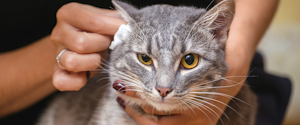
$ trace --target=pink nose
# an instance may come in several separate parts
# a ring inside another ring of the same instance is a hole
[[[166,97],[172,90],[170,88],[164,87],[156,87],[157,91],[159,92],[162,97]]]

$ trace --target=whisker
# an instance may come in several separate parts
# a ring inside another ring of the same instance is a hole
[[[190,104],[205,114],[212,124],[213,124],[212,120],[210,118],[203,110],[191,103],[188,104]],[[188,100],[188,102],[189,102],[189,101]]]
[[[221,78],[210,81],[203,83],[202,83],[196,86],[201,86],[214,82],[221,80],[228,80],[225,78],[230,78],[243,77],[248,77],[246,78],[251,77],[258,77],[256,76],[228,76],[224,77],[221,77]],[[244,78],[243,82],[245,80]],[[238,83],[240,82],[235,82]],[[232,84],[232,83],[231,82],[231,84]]]
[[[106,83],[106,84],[96,90],[97,91],[99,91],[103,88],[109,85],[110,85],[110,83]]]
[[[192,99],[203,102],[204,103],[206,103],[216,108],[221,112],[223,112],[225,117],[230,121],[230,120],[226,113],[221,109],[217,106],[209,102],[199,99],[196,99],[198,98],[202,98],[210,100],[215,101],[224,105],[227,107],[228,107],[233,110],[239,114],[239,113],[230,106],[218,100],[205,97],[199,96],[195,96],[191,97]],[[193,98],[193,97],[197,97],[197,98]]]
[[[153,106],[152,111],[152,118],[155,119],[154,114],[154,110],[155,108]]]
[[[101,64],[97,63],[97,61],[95,58],[94,63],[97,64],[101,69],[102,67],[102,72],[103,70],[106,71],[108,73],[113,74],[117,76],[122,78],[125,82],[126,80],[128,84],[129,83],[135,86],[135,87],[142,88],[140,87],[146,88],[142,85],[144,84],[141,84],[141,81],[133,77],[126,74],[119,70],[115,69],[115,68],[110,66],[107,64],[101,62],[99,63]],[[118,71],[116,72],[111,72],[107,69],[101,66],[100,64],[104,65],[105,66],[113,70]],[[105,62],[108,62],[104,59],[101,59]]]
[[[220,101],[216,99],[205,97],[198,96],[200,97],[198,98],[202,98],[214,101],[224,105],[232,110],[242,117],[246,119],[246,118],[237,111],[232,107],[227,104],[225,104],[225,103]],[[235,101],[234,103],[238,106],[238,105]],[[230,120],[230,119],[229,118],[229,120]]]
[[[100,81],[105,79],[109,79],[111,77],[104,77],[100,79],[98,79],[95,83],[101,82]]]
[[[183,102],[185,101],[179,100],[189,108],[187,109],[192,109],[191,110],[194,114],[196,117],[196,114],[193,110],[188,104],[188,102]],[[190,110],[188,110],[188,111],[189,111]]]
[[[144,91],[133,89],[126,89],[126,91],[133,91],[138,92],[142,92]],[[122,92],[121,90],[120,92]]]
[[[188,100],[195,105],[196,108],[199,105],[200,107],[204,107],[205,110],[214,115],[213,116],[215,116],[216,118],[220,119],[220,116],[214,110],[209,107],[205,105],[193,100]],[[223,121],[221,121],[223,123]],[[213,111],[211,112],[211,111]],[[210,111],[209,111],[210,110]],[[212,112],[213,112],[213,113]]]
[[[211,6],[214,1],[215,0],[212,0],[210,4],[206,7],[206,10]]]
[[[229,98],[230,99],[235,99],[241,102],[243,102],[243,103],[253,107],[255,107],[250,104],[240,99],[230,95],[222,93],[214,92],[189,92],[191,93],[200,94],[207,95],[205,94],[210,95],[217,95]]]
[[[119,74],[127,77],[133,80],[137,80],[137,79],[124,73],[121,71],[109,66],[110,65],[104,64],[102,65],[106,65],[104,66],[108,67],[116,71],[119,71],[115,73],[119,73]],[[108,70],[108,72],[109,72],[109,71]],[[140,82],[140,81],[139,80],[139,82]]]

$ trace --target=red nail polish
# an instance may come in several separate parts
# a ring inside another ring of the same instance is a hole
[[[116,98],[118,99],[116,99],[118,103],[119,103],[121,107],[125,109],[125,101],[119,97]]]
[[[126,88],[125,85],[122,84],[122,83],[115,81],[113,84],[113,88],[118,91],[124,93],[126,92]]]

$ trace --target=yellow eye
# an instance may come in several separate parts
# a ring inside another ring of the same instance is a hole
[[[146,65],[151,65],[153,63],[152,59],[148,56],[144,54],[138,54],[138,58],[140,61],[141,62]]]
[[[194,54],[188,54],[184,56],[181,60],[181,64],[184,68],[188,69],[192,69],[192,68],[196,67],[199,61],[199,59],[198,55]]]

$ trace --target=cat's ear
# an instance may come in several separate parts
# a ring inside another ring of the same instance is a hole
[[[199,19],[196,23],[201,25],[201,27],[207,29],[214,35],[215,39],[217,39],[218,43],[219,43],[225,46],[225,44],[227,40],[229,29],[234,16],[235,10],[235,4],[234,0],[224,0],[220,2],[208,11],[204,16]]]
[[[112,0],[112,2],[114,6],[119,13],[123,20],[125,20],[127,22],[133,22],[134,20],[131,16],[131,14],[137,12],[138,10],[138,9],[131,5],[127,3],[119,1],[120,0]]]

